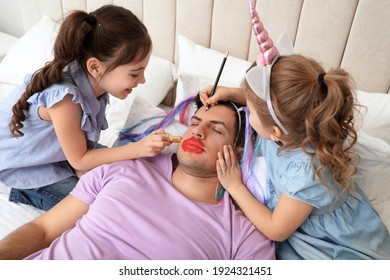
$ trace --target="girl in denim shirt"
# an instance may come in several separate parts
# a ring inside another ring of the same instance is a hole
[[[109,101],[109,94],[123,100],[140,84],[145,82],[144,73],[151,55],[152,43],[146,28],[136,16],[128,10],[118,6],[106,5],[91,13],[76,10],[66,17],[59,31],[54,47],[54,59],[33,74],[26,77],[24,83],[17,88],[0,103],[0,148],[1,152],[0,167],[0,181],[11,188],[9,201],[30,204],[38,208],[48,210],[68,194],[79,180],[75,173],[80,174],[100,165],[133,158],[153,156],[160,153],[169,142],[160,135],[151,135],[138,142],[119,147],[95,149],[101,130],[108,128],[105,113],[106,106]]]

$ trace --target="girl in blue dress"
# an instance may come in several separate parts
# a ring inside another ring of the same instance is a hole
[[[262,192],[261,187],[248,183],[246,187],[242,182],[240,167],[231,147],[224,147],[224,152],[218,155],[217,168],[219,181],[230,194],[259,231],[276,242],[276,254],[278,259],[390,259],[390,238],[388,230],[353,177],[356,172],[357,155],[352,151],[358,137],[354,125],[354,112],[355,102],[350,84],[352,79],[343,69],[333,69],[326,73],[317,62],[304,56],[293,54],[284,47],[283,55],[270,42],[263,29],[255,10],[251,7],[252,20],[262,53],[253,67],[247,72],[242,89],[220,87],[214,96],[209,98],[210,87],[205,88],[201,93],[203,102],[213,104],[222,99],[239,100],[247,105],[250,112],[250,124],[259,136],[262,155],[265,160],[267,173],[266,192]]]
[[[53,59],[32,75],[26,77],[24,82],[0,102],[0,181],[7,186],[12,188],[10,192],[10,201],[30,204],[41,209],[48,210],[68,194],[79,180],[75,173],[81,174],[99,165],[139,157],[153,156],[161,152],[169,142],[160,135],[151,135],[137,142],[119,147],[94,149],[98,142],[101,130],[107,129],[107,121],[105,115],[106,106],[109,101],[109,94],[123,100],[140,84],[145,83],[144,72],[150,59],[152,47],[151,39],[145,26],[131,11],[118,6],[106,5],[91,13],[80,11],[74,11],[65,18],[55,42]]]

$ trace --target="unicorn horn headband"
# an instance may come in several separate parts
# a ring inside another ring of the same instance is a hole
[[[283,133],[287,135],[288,132],[277,117],[272,104],[270,94],[270,86],[271,68],[280,55],[288,55],[293,54],[293,47],[286,33],[283,33],[279,39],[278,43],[278,47],[277,49],[272,40],[268,35],[268,33],[265,29],[251,0],[249,0],[250,13],[253,29],[260,51],[256,61],[257,65],[248,71],[245,77],[250,87],[258,97],[266,101],[268,109],[273,119]]]

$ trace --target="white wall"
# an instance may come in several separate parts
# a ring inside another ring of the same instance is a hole
[[[22,20],[20,8],[19,9],[20,1],[18,0],[0,0],[0,31],[17,37],[21,37],[24,33],[23,23]]]

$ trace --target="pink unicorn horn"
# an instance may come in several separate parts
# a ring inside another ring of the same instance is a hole
[[[263,24],[261,22],[258,14],[254,7],[254,6],[251,0],[249,0],[250,10],[250,15],[252,20],[253,30],[261,53],[257,59],[257,64],[262,66],[271,65],[275,59],[279,54],[279,53],[273,42],[271,38],[269,38],[268,33],[264,28]]]

